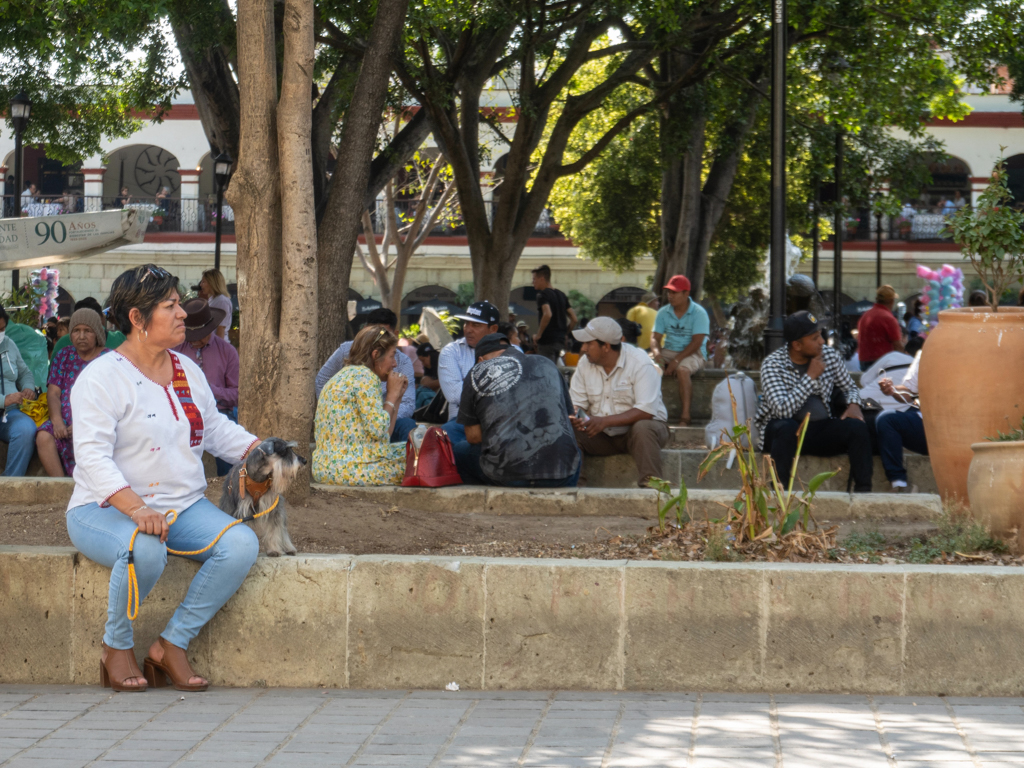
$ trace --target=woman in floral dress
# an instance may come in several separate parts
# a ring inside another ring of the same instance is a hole
[[[315,418],[315,442],[312,471],[315,482],[338,485],[369,486],[399,484],[403,478],[405,466],[405,444],[389,442],[394,431],[398,406],[409,382],[395,370],[396,337],[386,326],[372,325],[364,328],[357,334],[344,367],[325,385],[318,400]],[[387,394],[382,403],[381,383],[387,381]]]
[[[47,385],[47,402],[51,418],[39,427],[36,436],[36,447],[42,463],[48,475],[52,477],[72,476],[75,468],[74,450],[72,432],[71,389],[80,374],[89,363],[110,350],[105,348],[106,336],[103,322],[99,314],[92,309],[82,308],[74,312],[70,321],[71,344],[58,351],[51,362]]]

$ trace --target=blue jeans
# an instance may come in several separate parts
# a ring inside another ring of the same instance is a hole
[[[239,588],[257,558],[259,543],[256,535],[247,525],[237,525],[228,531],[210,551],[188,558],[204,563],[193,580],[186,596],[161,634],[164,639],[181,649],[187,649],[191,640]],[[102,508],[95,502],[71,509],[67,513],[68,533],[75,547],[89,559],[112,569],[109,587],[108,612],[103,640],[110,648],[127,649],[134,647],[133,628],[127,617],[128,593],[127,561],[129,541],[136,527],[127,516],[112,507]],[[170,527],[166,547],[157,536],[139,534],[134,545],[134,559],[141,603],[156,584],[166,565],[168,547],[182,551],[198,550],[208,545],[226,525],[235,520],[208,500],[202,499],[183,511]]]
[[[227,475],[233,465],[219,458],[215,457],[217,472],[217,477],[222,477]],[[233,422],[237,424],[238,423],[237,418],[238,410],[236,406],[229,410],[221,410],[220,412],[226,416]]]
[[[415,419],[404,417],[396,419],[394,428],[390,440],[391,443],[399,443],[406,444],[409,433],[417,426]]]
[[[929,455],[922,418],[916,408],[905,411],[885,410],[876,417],[875,426],[878,438],[879,449],[887,479],[891,481],[907,481],[907,473],[903,463],[904,448],[923,455]]]
[[[13,409],[7,412],[5,423],[0,423],[0,440],[8,444],[7,460],[3,475],[7,477],[25,477],[28,465],[35,451],[35,437],[37,429],[34,421],[29,416],[17,409]]]
[[[453,445],[457,469],[464,483],[468,484],[489,485],[499,485],[505,487],[522,487],[545,488],[572,487],[577,486],[582,466],[582,458],[577,447],[577,454],[580,459],[575,472],[567,478],[555,479],[521,480],[502,482],[496,482],[485,475],[481,468],[480,463],[482,444],[472,444],[466,441]]]
[[[457,422],[456,420],[452,420],[440,426],[448,435],[453,445],[466,441],[465,427]]]

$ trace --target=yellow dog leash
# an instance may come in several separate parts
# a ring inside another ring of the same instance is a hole
[[[133,548],[139,529],[137,527],[130,540],[128,558],[129,593],[128,598],[127,616],[130,621],[134,621],[137,617],[139,609],[139,592],[137,578],[135,570]],[[179,551],[167,548],[168,553],[181,556],[191,556],[201,554],[211,549],[228,530],[238,524],[252,521],[273,511],[279,502],[279,495],[270,507],[261,512],[238,519],[227,525],[222,530],[210,544],[200,550],[190,551]],[[178,519],[176,510],[170,510],[166,515],[168,525],[172,525]]]

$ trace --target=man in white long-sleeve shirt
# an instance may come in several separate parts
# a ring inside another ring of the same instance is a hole
[[[464,321],[463,328],[463,337],[445,346],[439,355],[438,372],[440,386],[449,405],[449,421],[443,426],[453,443],[465,440],[465,429],[457,420],[464,379],[475,363],[475,354],[474,349],[478,341],[488,334],[497,332],[500,314],[497,308],[488,301],[480,301],[469,306],[464,314],[454,316]]]
[[[412,419],[415,408],[415,376],[413,364],[410,358],[402,352],[403,347],[399,347],[395,357],[397,372],[405,376],[410,385],[406,389],[398,409],[395,430],[391,438],[392,442],[405,442],[411,428],[408,421],[399,423],[402,419]],[[337,350],[330,356],[318,373],[315,380],[316,398],[330,379],[343,368],[352,345],[351,340],[341,344]],[[397,332],[397,317],[393,311],[383,307],[371,311],[367,316],[367,323],[371,325],[385,325],[393,332]],[[381,382],[382,400],[387,396],[387,382]]]

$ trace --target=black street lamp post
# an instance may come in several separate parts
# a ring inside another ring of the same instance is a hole
[[[883,214],[880,204],[883,196],[881,192],[876,192],[874,196],[876,224],[876,288],[882,285],[882,222]]]
[[[23,182],[23,155],[22,136],[28,122],[31,112],[32,102],[22,90],[9,103],[9,117],[15,132],[15,155],[14,208],[14,216],[19,219],[21,215],[21,198]],[[17,290],[20,280],[19,270],[15,269],[12,272],[12,291]]]
[[[837,130],[835,141],[835,206],[834,223],[835,232],[834,243],[834,261],[833,314],[835,329],[838,335],[837,342],[841,339],[841,304],[842,282],[842,251],[843,237],[845,230],[845,208],[843,204],[842,181],[842,171],[844,136],[842,130]]]
[[[770,313],[765,332],[765,353],[770,353],[783,346],[783,329],[786,300],[786,178],[785,172],[786,110],[786,59],[788,50],[786,0],[773,0],[772,27],[771,100],[771,186],[770,217]]]
[[[215,232],[215,269],[220,270],[223,206],[223,195],[232,175],[233,167],[233,159],[225,152],[219,154],[214,160],[214,174],[216,186],[217,206]]]
[[[820,189],[820,179],[816,176],[814,182],[813,189],[812,212],[812,280],[817,290],[818,287],[819,273],[820,239],[819,212],[820,200],[821,196]]]

